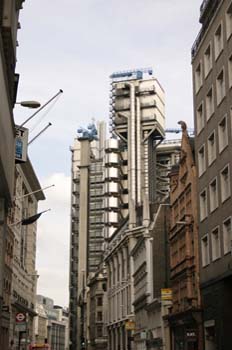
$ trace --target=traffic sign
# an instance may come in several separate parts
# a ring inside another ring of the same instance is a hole
[[[26,315],[23,313],[17,313],[15,317],[16,319],[16,323],[21,323],[26,321]]]

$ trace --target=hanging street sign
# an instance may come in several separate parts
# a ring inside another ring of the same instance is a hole
[[[172,301],[172,289],[168,288],[164,288],[166,289],[161,289],[161,300],[164,301]]]
[[[28,139],[28,132],[29,132],[27,128],[21,127],[16,125],[15,128],[15,135],[16,133],[15,142],[15,159],[16,163],[20,163],[25,162],[27,161],[27,157]]]

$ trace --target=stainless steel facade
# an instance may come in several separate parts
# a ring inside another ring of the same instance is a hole
[[[120,175],[118,179],[118,196],[127,195],[127,200],[119,200],[118,219],[118,227],[108,238],[107,249],[105,253],[105,262],[107,267],[108,283],[108,333],[109,345],[108,349],[112,350],[133,349],[144,349],[147,340],[141,341],[140,336],[143,332],[143,327],[147,322],[147,311],[138,305],[140,297],[144,299],[144,305],[152,301],[152,249],[150,239],[150,230],[153,220],[153,216],[158,203],[162,203],[168,192],[169,184],[167,178],[168,168],[171,164],[171,160],[175,153],[178,161],[177,144],[171,146],[174,153],[170,152],[170,145],[163,146],[163,150],[159,151],[159,145],[164,137],[165,120],[164,111],[164,92],[158,82],[149,71],[148,77],[143,71],[130,71],[128,72],[116,73],[111,76],[112,84],[110,105],[112,133],[118,141],[118,165],[114,164],[116,169],[118,167]],[[144,242],[141,258],[137,259],[136,247],[140,244],[140,240]],[[143,312],[143,326],[139,328],[138,321]],[[141,329],[141,334],[134,338],[135,329]]]

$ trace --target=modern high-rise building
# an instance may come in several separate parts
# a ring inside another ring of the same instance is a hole
[[[83,346],[86,340],[86,298],[87,278],[92,276],[98,269],[103,257],[104,243],[104,205],[103,201],[104,187],[104,157],[105,135],[105,122],[99,122],[96,130],[93,124],[89,125],[88,130],[81,129],[72,149],[72,196],[71,227],[70,250],[70,335],[70,349],[74,350],[79,349]]]
[[[232,179],[231,175],[232,161],[231,153],[232,149],[232,121],[231,117],[232,97],[232,0],[203,0],[200,10],[200,22],[202,26],[192,49],[193,86],[195,127],[196,131],[195,140],[195,145],[197,165],[197,176],[199,219],[200,279],[202,298],[205,350],[223,349],[228,350],[232,348],[231,328],[232,318],[231,310],[232,306],[232,271],[231,248],[232,200],[231,194],[232,186]]]
[[[160,200],[161,191],[158,198],[157,191],[159,182],[156,169],[157,157],[157,147],[164,137],[165,130],[164,99],[164,92],[157,79],[153,77],[151,69],[114,73],[111,77],[111,115],[112,133],[116,139],[112,141],[112,146],[110,146],[109,159],[106,163],[110,165],[108,171],[118,173],[118,177],[110,176],[109,190],[114,206],[116,197],[118,204],[118,210],[113,206],[108,208],[109,214],[117,215],[117,228],[111,231],[107,238],[108,242],[105,258],[108,278],[108,332],[109,348],[113,350],[132,349],[134,341],[132,334],[135,329],[135,311],[134,307],[135,295],[135,286],[134,282],[136,267],[131,253],[139,238],[147,234],[152,221],[154,212],[153,208]],[[151,265],[142,266],[140,274],[149,274]],[[149,290],[146,298],[150,298]]]

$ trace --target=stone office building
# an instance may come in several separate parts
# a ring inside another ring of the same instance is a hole
[[[154,212],[154,218],[138,240],[131,253],[134,263],[134,303],[135,323],[134,340],[136,350],[141,350],[148,349],[157,350],[161,348],[168,350],[170,349],[170,334],[168,322],[164,318],[169,312],[171,305],[171,298],[168,300],[162,300],[162,290],[170,288],[169,267],[169,253],[168,238],[170,218],[169,198],[165,202],[159,205]]]
[[[17,164],[15,168],[15,181],[14,204],[10,214],[9,229],[13,232],[14,238],[13,254],[11,294],[10,303],[11,320],[10,325],[10,339],[14,344],[18,344],[19,334],[16,324],[16,313],[22,313],[27,315],[27,338],[23,339],[32,342],[34,339],[34,318],[36,314],[36,299],[37,279],[38,277],[36,269],[36,251],[37,229],[37,223],[35,222],[28,225],[22,225],[22,220],[30,217],[36,214],[38,209],[38,202],[45,199],[45,197],[31,163],[29,159],[23,164]],[[31,192],[38,191],[34,193]]]
[[[18,75],[15,74],[16,56],[17,34],[19,13],[22,6],[23,0],[15,1],[2,0],[0,3],[0,94],[1,98],[0,113],[0,348],[7,349],[9,340],[9,313],[8,309],[9,295],[11,288],[12,266],[12,245],[13,239],[12,232],[7,227],[7,220],[8,210],[11,204],[14,190],[14,172],[15,150],[15,142],[13,114],[13,109],[17,92]]]
[[[196,133],[195,142],[197,166],[197,180],[199,215],[200,280],[202,297],[205,346],[205,350],[223,349],[228,350],[232,348],[231,326],[232,322],[232,298],[231,238],[232,200],[231,193],[232,179],[231,175],[232,159],[231,155],[232,147],[232,122],[231,118],[232,96],[232,0],[204,0],[200,9],[200,22],[202,26],[192,49],[193,86],[195,123]]]

